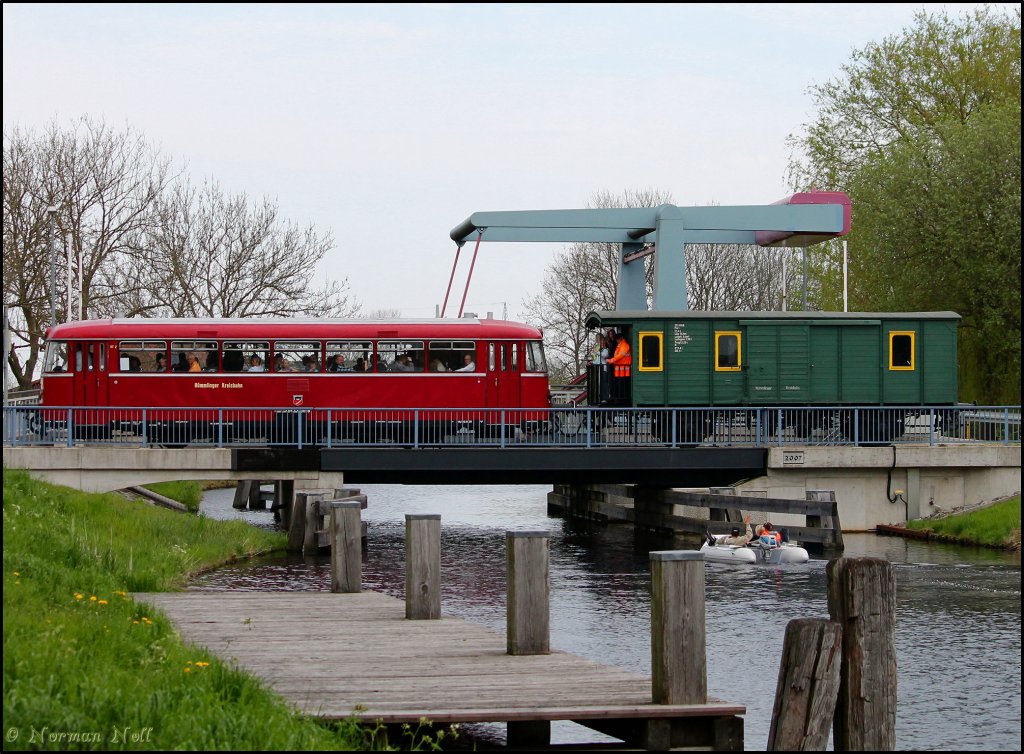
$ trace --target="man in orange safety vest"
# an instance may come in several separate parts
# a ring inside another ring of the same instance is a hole
[[[630,347],[628,338],[620,334],[616,344],[614,354],[606,363],[614,365],[614,371],[613,373],[615,377],[627,377],[630,375],[631,355]]]

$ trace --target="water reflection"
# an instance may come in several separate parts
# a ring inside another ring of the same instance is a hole
[[[680,547],[674,538],[638,536],[626,525],[590,526],[546,517],[546,486],[452,488],[367,485],[369,540],[364,560],[364,587],[402,598],[404,587],[404,514],[441,513],[442,521],[443,611],[500,631],[505,630],[505,534],[506,530],[551,530],[551,646],[636,672],[650,674],[649,551]],[[1020,749],[1020,704],[1021,588],[1019,555],[853,533],[845,536],[846,555],[881,557],[896,563],[899,694],[897,744],[900,749]],[[746,705],[745,736],[747,749],[765,750],[777,676],[755,660],[763,655],[769,667],[777,668],[786,624],[793,618],[827,618],[825,560],[813,560],[805,565],[774,567],[706,564],[709,694]],[[330,574],[327,559],[294,556],[237,564],[206,575],[193,584],[196,589],[284,590],[329,590]],[[201,512],[215,518],[243,517],[260,526],[272,527],[271,512],[234,512],[231,490],[215,490],[207,494]],[[556,742],[605,740],[589,730],[567,723],[552,726]],[[477,726],[474,730],[488,741],[500,741],[503,726]]]

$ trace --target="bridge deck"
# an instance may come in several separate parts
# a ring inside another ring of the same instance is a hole
[[[168,615],[185,640],[204,647],[257,676],[306,714],[326,719],[357,718],[388,723],[414,723],[425,717],[435,723],[548,721],[553,720],[598,721],[603,730],[615,722],[673,719],[673,724],[704,726],[710,721],[745,714],[744,706],[713,700],[703,705],[653,705],[650,679],[630,671],[601,666],[580,657],[554,650],[550,655],[508,656],[505,637],[480,626],[447,616],[439,620],[406,621],[403,601],[376,593],[344,594],[283,592],[235,593],[188,592],[133,595],[135,599],[158,607]]]

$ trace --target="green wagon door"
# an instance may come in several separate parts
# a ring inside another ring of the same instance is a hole
[[[766,325],[745,320],[747,338],[745,364],[747,365],[746,400],[750,402],[805,404],[810,401],[809,356],[809,327],[803,323]]]
[[[833,404],[839,401],[839,328],[834,326],[813,326],[810,333],[811,351],[810,374],[810,403],[819,404]]]

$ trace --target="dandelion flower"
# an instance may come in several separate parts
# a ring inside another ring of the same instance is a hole
[[[93,596],[90,596],[90,601],[94,602],[98,599],[95,595],[91,595]]]
[[[191,672],[191,668],[190,667],[186,667],[182,670],[186,673],[190,673]]]
[[[74,597],[75,597],[76,600],[80,600],[83,599],[83,594],[79,593],[75,593]]]

